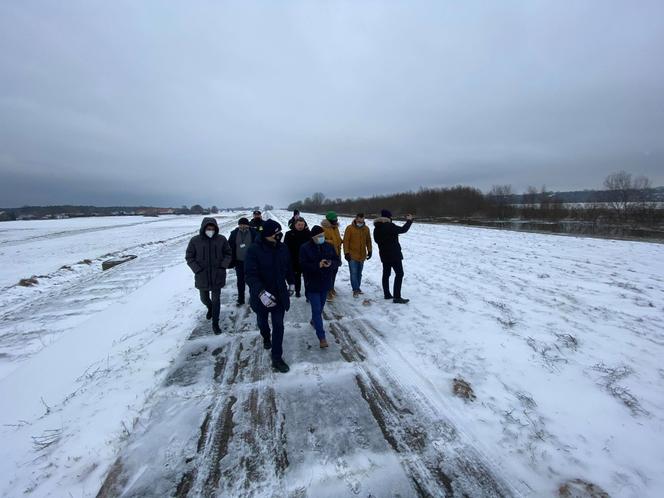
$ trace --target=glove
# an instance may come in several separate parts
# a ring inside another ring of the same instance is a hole
[[[367,256],[367,260],[371,259],[372,255],[372,251],[368,251]]]
[[[293,296],[295,292],[295,286],[294,284],[290,284],[289,287],[289,296]]]
[[[351,255],[348,253],[345,254],[345,259],[350,262],[351,258]]]
[[[263,290],[259,295],[259,297],[263,305],[268,308],[274,307],[276,305],[276,301],[273,295],[267,291]]]

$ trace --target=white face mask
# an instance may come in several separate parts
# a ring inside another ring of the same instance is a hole
[[[215,230],[206,230],[205,233],[209,238],[212,238],[215,234]]]

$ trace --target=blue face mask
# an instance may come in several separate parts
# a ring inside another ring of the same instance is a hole
[[[361,228],[365,226],[364,222],[356,222],[356,226],[359,228]]]
[[[322,237],[318,237],[314,238],[314,242],[319,245],[323,244],[325,241],[325,240],[324,236],[320,236]]]

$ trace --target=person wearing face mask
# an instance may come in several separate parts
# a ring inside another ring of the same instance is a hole
[[[358,213],[355,218],[352,224],[345,229],[343,240],[343,246],[345,258],[348,262],[349,266],[351,286],[353,293],[353,297],[357,297],[362,294],[361,285],[363,267],[365,261],[371,258],[372,254],[372,247],[371,234],[369,228],[365,225],[364,213]]]
[[[311,240],[300,247],[299,259],[305,282],[305,292],[311,306],[312,318],[310,322],[315,329],[321,348],[328,348],[323,322],[322,314],[332,281],[333,274],[340,264],[339,256],[332,245],[326,242],[323,228],[317,225],[311,229]]]
[[[402,226],[398,226],[392,222],[392,214],[388,209],[383,209],[380,217],[374,220],[374,239],[379,249],[380,258],[383,266],[382,285],[385,299],[392,299],[394,303],[401,304],[406,304],[410,300],[402,298],[401,291],[404,274],[402,262],[403,258],[402,250],[399,241],[399,235],[407,232],[410,228],[413,222],[413,218],[410,214],[406,216],[406,223]],[[390,294],[389,280],[393,269],[395,273],[394,286],[394,293]]]
[[[255,230],[250,227],[249,222],[247,218],[240,218],[238,222],[238,227],[231,231],[229,238],[229,242],[232,252],[232,259],[229,268],[234,268],[236,274],[238,295],[236,305],[241,306],[245,304],[245,286],[246,288],[244,262],[248,250],[251,244],[255,241],[257,234]]]
[[[194,274],[195,287],[199,290],[201,302],[207,307],[207,320],[212,319],[212,327],[215,334],[220,334],[221,330],[219,326],[220,306],[220,293],[226,282],[226,270],[230,265],[232,257],[232,250],[226,238],[220,234],[216,218],[207,217],[202,220],[199,234],[191,238],[186,250],[186,261]]]
[[[299,254],[301,246],[310,240],[311,236],[309,229],[306,227],[306,223],[303,218],[296,219],[296,221],[292,229],[287,232],[285,236],[284,241],[289,250],[294,273],[295,283],[295,297],[300,299],[301,295],[302,273],[299,261]]]
[[[281,241],[281,226],[275,220],[266,220],[264,224],[261,238],[251,245],[247,252],[244,263],[245,269],[245,278],[250,290],[250,306],[257,316],[257,320],[265,349],[271,349],[272,365],[275,370],[284,373],[289,372],[289,367],[282,358],[283,354],[282,346],[284,330],[284,317],[290,306],[290,297],[295,291],[293,273],[288,249]],[[272,330],[268,321],[271,316]]]
[[[337,213],[333,211],[329,211],[326,215],[326,218],[321,222],[321,226],[324,230],[326,243],[327,242],[332,245],[336,252],[337,256],[340,256],[343,242],[339,229]],[[338,266],[336,266],[332,273],[330,289],[328,293],[327,299],[331,301],[336,297],[335,283],[338,270]]]

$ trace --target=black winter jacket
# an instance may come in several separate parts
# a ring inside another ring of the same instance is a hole
[[[294,229],[288,231],[285,235],[284,243],[285,243],[289,250],[293,271],[299,273],[301,272],[299,259],[301,246],[311,240],[311,234],[309,228],[304,228],[301,232]]]
[[[408,221],[401,227],[393,223],[390,218],[381,217],[374,220],[374,240],[378,246],[381,262],[392,263],[402,260],[403,256],[399,240],[399,235],[407,232],[412,224],[412,220]]]
[[[202,220],[199,234],[191,238],[186,250],[186,262],[195,275],[195,288],[202,290],[218,290],[225,286],[226,278],[226,269],[231,264],[232,251],[226,238],[220,234],[216,218],[207,217]],[[205,227],[210,224],[214,225],[216,232],[212,238],[207,237],[205,233]]]
[[[264,240],[260,240],[250,246],[245,259],[245,278],[250,290],[250,306],[256,313],[267,310],[258,297],[261,291],[265,290],[275,296],[278,304],[286,310],[290,308],[288,285],[295,283],[288,250],[284,243],[278,242],[274,244]]]
[[[309,292],[328,292],[332,287],[332,277],[334,270],[340,266],[340,259],[331,243],[326,242],[320,245],[311,241],[301,246],[300,251],[300,264],[304,278],[306,291]],[[319,265],[323,259],[331,260],[332,266],[322,269]]]

